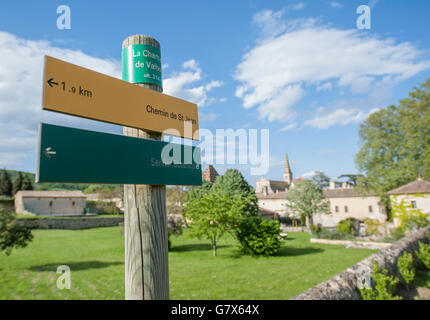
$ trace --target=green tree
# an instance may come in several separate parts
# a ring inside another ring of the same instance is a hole
[[[246,198],[250,200],[246,207],[246,211],[252,216],[258,216],[258,200],[256,196],[254,188],[250,185],[248,183],[241,173],[236,169],[228,169],[223,176],[218,176],[213,186],[213,190],[216,192],[221,191],[228,193],[226,194],[235,195],[239,194]]]
[[[13,188],[10,176],[6,169],[4,169],[0,177],[0,195],[11,197],[12,195]]]
[[[425,179],[430,180],[430,78],[419,87],[409,93],[409,97],[400,101],[398,106],[392,105],[371,114],[361,125],[359,133],[361,148],[355,159],[358,168],[367,177],[360,182],[366,187],[381,194],[414,180],[420,175]]]
[[[15,195],[18,191],[23,190],[23,184],[24,178],[21,171],[20,173],[19,171],[18,175],[13,184],[13,190],[12,195]]]
[[[347,179],[346,182],[352,185],[356,186],[359,179],[364,177],[360,174],[343,174],[339,176],[338,179],[342,179],[345,178]]]
[[[312,178],[312,182],[314,183],[321,188],[325,188],[329,187],[330,178],[325,175],[322,171],[316,171],[316,173]]]
[[[23,181],[22,190],[31,190],[35,189],[33,187],[32,181],[29,175],[25,175]]]
[[[240,194],[229,194],[221,190],[210,192],[200,198],[194,197],[187,200],[185,208],[185,216],[190,222],[189,224],[191,228],[189,232],[191,236],[195,236],[199,238],[204,237],[210,240],[213,248],[213,255],[216,256],[217,250],[217,240],[227,232],[233,231],[232,226],[237,225],[242,218],[250,199]]]
[[[308,180],[304,180],[296,182],[294,187],[290,190],[286,198],[288,208],[295,214],[299,215],[303,223],[306,219],[310,228],[313,228],[313,216],[318,213],[330,213],[330,205],[329,201],[324,198],[323,194],[322,189],[312,182]]]
[[[5,251],[6,255],[10,255],[13,248],[24,247],[34,238],[31,232],[27,227],[17,224],[15,220],[17,214],[13,213],[6,213],[0,212],[0,251]]]
[[[210,193],[211,190],[213,185],[211,182],[204,180],[202,180],[202,185],[200,186],[192,187],[189,191],[187,195],[187,201],[193,199],[200,199],[209,193]]]

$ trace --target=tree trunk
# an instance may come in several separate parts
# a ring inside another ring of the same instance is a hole
[[[213,246],[213,255],[214,257],[217,255],[216,248],[217,250],[216,245],[216,235],[214,235],[212,244]]]

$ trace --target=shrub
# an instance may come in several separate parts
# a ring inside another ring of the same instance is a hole
[[[260,218],[249,218],[240,222],[236,230],[236,236],[241,246],[242,251],[247,254],[254,255],[260,255],[267,256],[276,254],[280,247],[280,231],[281,233],[279,222],[274,220],[263,220]]]
[[[29,228],[18,224],[15,222],[16,214],[14,213],[4,213],[0,212],[0,251],[5,251],[6,255],[10,255],[13,248],[24,247],[34,238]]]
[[[430,244],[426,244],[420,241],[419,244],[419,251],[415,251],[416,256],[421,260],[428,270],[429,268],[430,270]]]
[[[168,235],[168,248],[170,251],[171,247],[171,243],[170,236],[173,235],[181,235],[182,233],[182,227],[184,222],[182,216],[173,214],[169,214],[167,215]]]
[[[397,278],[387,275],[387,271],[384,267],[381,271],[377,263],[375,261],[372,267],[373,271],[371,276],[375,284],[374,288],[368,288],[360,289],[361,296],[363,300],[401,300],[402,298],[394,295],[396,286],[399,280]]]
[[[117,207],[115,202],[105,201],[94,201],[88,200],[86,203],[87,208],[95,210],[98,214],[111,214],[113,215],[122,214],[122,211]]]
[[[364,222],[366,225],[366,233],[371,236],[375,236],[380,235],[378,228],[379,227],[383,225],[383,223],[376,219],[365,219]]]
[[[357,234],[358,232],[359,221],[356,219],[352,218],[348,218],[339,222],[336,228],[337,232],[342,233],[353,234]]]
[[[398,260],[398,266],[400,273],[404,280],[407,285],[413,281],[415,277],[415,269],[413,265],[413,257],[411,253],[409,253],[405,252]]]
[[[408,230],[409,231],[415,229],[419,229],[424,227],[430,224],[430,223],[427,219],[427,216],[423,215],[409,215],[408,217],[403,220],[403,224],[402,226],[404,230]]]
[[[399,228],[392,229],[390,233],[391,234],[391,238],[395,239],[393,240],[398,240],[404,237],[405,235],[404,231],[402,227],[397,227]]]

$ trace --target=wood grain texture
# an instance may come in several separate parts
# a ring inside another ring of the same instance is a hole
[[[125,299],[130,300],[169,300],[168,246],[168,236],[166,206],[166,187],[162,185],[124,185],[124,206],[125,266]],[[162,140],[161,134],[123,126],[123,135],[147,139]],[[159,42],[151,37],[143,35],[134,35],[124,40],[122,48],[134,44],[148,44],[160,48]],[[139,83],[138,85],[161,92],[163,89],[153,84]]]

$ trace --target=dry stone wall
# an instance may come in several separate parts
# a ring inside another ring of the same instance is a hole
[[[400,277],[397,265],[397,260],[404,252],[408,252],[412,253],[419,248],[418,245],[419,240],[428,244],[429,240],[426,235],[430,230],[430,225],[396,242],[390,247],[382,250],[361,261],[352,267],[338,274],[332,278],[322,283],[317,285],[295,297],[291,300],[357,300],[361,299],[358,287],[360,281],[368,274],[370,274],[373,261],[376,261],[380,267],[385,267],[390,275]]]
[[[42,219],[38,218],[18,219],[16,220],[18,224],[24,225],[30,228],[39,229],[66,229],[75,230],[92,228],[105,227],[117,226],[125,220],[121,217],[104,218],[100,218],[92,217],[94,218],[86,217],[78,218],[77,216],[72,218],[44,218]]]

